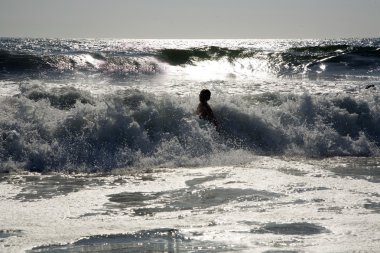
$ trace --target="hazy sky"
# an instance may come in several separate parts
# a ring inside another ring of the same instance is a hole
[[[326,38],[359,37],[380,37],[380,0],[58,0],[0,0],[0,37],[12,36],[19,37],[43,37],[86,38],[90,37],[103,38]]]

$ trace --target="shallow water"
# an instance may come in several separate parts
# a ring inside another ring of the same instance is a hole
[[[224,245],[221,243],[217,244],[212,242],[191,240],[186,238],[174,229],[159,229],[143,231],[139,231],[133,234],[94,236],[76,241],[75,243],[67,245],[38,247],[26,252],[110,252],[151,252],[162,253],[169,252],[174,253],[185,252],[183,253],[192,252],[203,253],[210,252],[233,252],[239,250],[232,246]]]
[[[31,252],[233,252],[354,252],[360,250],[376,252],[380,245],[379,236],[379,214],[380,193],[377,181],[373,180],[376,176],[374,166],[379,163],[377,159],[352,158],[306,159],[256,156],[250,163],[243,166],[163,169],[112,176],[81,175],[60,177],[53,175],[9,175],[0,183],[1,193],[1,250],[8,252],[26,251]],[[354,168],[362,173],[342,172],[341,167]],[[44,194],[44,188],[52,194]]]

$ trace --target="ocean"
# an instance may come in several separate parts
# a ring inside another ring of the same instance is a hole
[[[65,39],[0,38],[0,252],[266,252],[380,252],[380,39],[296,40],[176,40]],[[201,89],[211,90],[210,105],[219,124],[218,129],[195,114]]]

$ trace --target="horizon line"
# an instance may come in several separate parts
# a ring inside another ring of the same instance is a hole
[[[320,38],[322,37],[296,38],[279,38],[281,37],[275,38],[186,38],[188,37],[182,38],[142,38],[138,38],[116,37],[96,37],[98,36],[90,37],[74,37],[76,36],[71,37],[39,36],[41,37],[35,36],[2,36],[1,34],[0,39],[64,39],[74,39],[109,40],[340,40],[363,39],[380,39],[380,34],[379,36],[357,37],[328,37]]]

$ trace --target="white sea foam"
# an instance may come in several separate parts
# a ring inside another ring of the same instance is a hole
[[[353,156],[373,156],[378,154],[379,130],[379,96],[372,94],[360,97],[340,95],[317,96],[313,95],[289,95],[277,93],[265,93],[260,95],[226,96],[217,95],[212,99],[219,102],[211,104],[221,126],[218,133],[213,127],[194,116],[193,112],[196,105],[196,98],[173,98],[167,95],[157,97],[152,94],[133,90],[127,90],[101,96],[94,96],[89,93],[72,88],[58,88],[47,90],[38,86],[21,88],[21,93],[16,97],[1,97],[1,120],[0,125],[2,133],[1,147],[2,170],[9,170],[8,161],[12,161],[19,168],[34,171],[53,171],[57,170],[80,171],[107,171],[122,167],[169,166],[199,166],[216,165],[217,157],[230,157],[224,161],[239,161],[235,154],[241,152],[271,155],[304,155],[308,157]]]
[[[37,175],[11,176],[1,182],[1,228],[8,231],[8,235],[0,245],[6,252],[17,252],[42,245],[71,243],[85,236],[133,233],[137,231],[164,228],[178,229],[187,238],[204,242],[213,241],[215,245],[224,245],[239,252],[262,252],[266,250],[288,250],[314,252],[341,252],[359,250],[375,251],[379,247],[378,236],[379,226],[373,222],[379,218],[378,206],[370,203],[378,203],[380,194],[377,184],[370,182],[378,179],[365,177],[366,169],[360,166],[360,160],[351,159],[330,159],[317,161],[297,159],[287,161],[282,159],[256,156],[248,165],[236,167],[223,166],[194,169],[167,169],[131,175],[102,177],[72,176],[41,176]],[[359,165],[356,169],[356,177],[349,173],[341,175],[338,168]],[[95,241],[87,247],[100,247],[101,237]],[[124,247],[132,247],[125,238]]]

